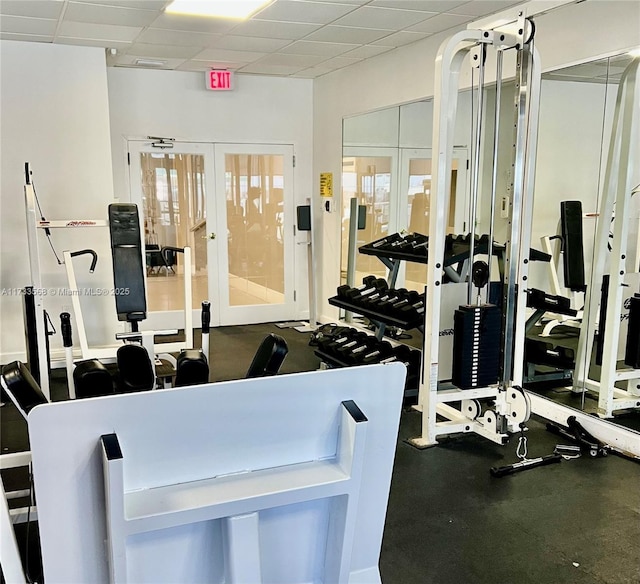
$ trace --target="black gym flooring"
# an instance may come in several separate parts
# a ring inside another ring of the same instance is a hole
[[[436,447],[420,451],[404,441],[420,434],[420,414],[408,408],[402,414],[380,562],[383,584],[638,584],[640,580],[640,464],[613,454],[601,459],[580,458],[498,479],[490,477],[489,468],[515,462],[516,440],[503,447],[471,434],[449,438]],[[259,343],[271,331],[286,338],[290,351],[280,372],[287,373],[317,369],[319,362],[308,343],[309,335],[267,324],[211,329],[211,381],[243,378]],[[2,453],[27,449],[26,426],[10,403],[0,409]],[[532,417],[528,424],[529,457],[550,454],[561,439],[547,432],[543,421]],[[31,527],[30,576],[39,580],[41,569],[34,546],[37,542],[37,529]],[[55,370],[52,391],[55,400],[65,398],[64,376]],[[14,489],[26,479],[20,473],[2,472],[7,486]],[[25,525],[18,528],[19,543],[24,550]]]

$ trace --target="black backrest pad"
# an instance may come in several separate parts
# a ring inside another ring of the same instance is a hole
[[[113,382],[110,374],[104,365],[96,359],[92,359],[78,362],[73,372],[73,376],[77,398],[87,398],[115,394]]]
[[[120,392],[133,392],[149,390],[153,389],[154,381],[154,370],[148,353],[145,348],[139,345],[132,344],[128,344],[120,347],[117,352],[117,361],[120,383]]]
[[[246,378],[250,378],[274,375],[277,374],[288,352],[288,347],[284,338],[271,332],[261,343],[246,374]]]
[[[563,201],[561,204],[561,227],[564,246],[563,262],[564,272],[564,282],[566,287],[574,291],[584,291],[586,287],[585,278],[582,221],[582,205],[580,201]]]
[[[181,351],[177,359],[175,386],[178,387],[207,383],[209,376],[209,368],[203,352],[199,349],[186,349]]]
[[[137,205],[128,203],[115,203],[109,205],[109,222],[112,252],[116,307],[119,320],[139,321],[146,318],[146,301],[141,233]]]
[[[21,361],[15,361],[6,365],[2,369],[2,377],[7,391],[25,419],[28,414],[35,406],[47,403],[47,401],[39,386],[35,381],[26,366]]]

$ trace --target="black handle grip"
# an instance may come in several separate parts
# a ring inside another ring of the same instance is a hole
[[[89,271],[93,273],[97,264],[98,258],[97,254],[94,250],[90,249],[83,249],[70,253],[71,257],[75,257],[83,255],[91,255],[92,259]]]
[[[534,459],[524,461],[501,467],[492,467],[490,470],[491,475],[498,478],[533,468],[561,462],[562,456],[558,454],[550,455]]]
[[[184,253],[184,248],[182,248],[171,246],[165,246],[161,248],[161,254],[166,265],[170,264],[169,263],[168,251],[169,252]]]
[[[24,163],[25,175],[25,184],[30,185],[31,183],[31,174],[29,165],[29,161]]]
[[[210,323],[211,319],[210,306],[210,302],[206,301],[202,301],[202,311],[201,315],[202,331],[203,334],[208,334],[210,331]]]
[[[61,326],[61,333],[63,340],[63,347],[72,347],[72,335],[71,316],[69,312],[64,312],[60,314]]]

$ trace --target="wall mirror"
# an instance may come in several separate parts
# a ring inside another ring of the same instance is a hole
[[[612,134],[615,130],[616,99],[623,75],[637,65],[637,58],[625,53],[553,71],[543,75],[541,96],[532,241],[553,256],[547,264],[532,265],[532,286],[565,299],[575,314],[546,314],[541,322],[528,333],[528,388],[565,405],[598,415],[635,430],[640,430],[640,408],[622,408],[606,406],[607,396],[623,397],[617,390],[627,390],[633,378],[614,382],[601,379],[602,360],[610,362],[613,369],[629,371],[629,367],[623,363],[628,344],[640,344],[640,338],[629,338],[627,323],[629,316],[629,297],[640,291],[638,276],[640,268],[638,230],[639,220],[639,197],[627,193],[624,245],[627,274],[619,281],[625,292],[618,303],[620,326],[605,355],[601,355],[607,327],[605,318],[608,292],[602,295],[603,277],[609,274],[612,260],[610,250],[614,235],[613,219],[604,215],[603,198],[607,197],[606,176]],[[626,169],[636,175],[629,178],[634,185],[638,183],[639,162],[626,156]],[[597,245],[596,233],[603,220],[606,239],[605,246]],[[584,306],[590,290],[592,310]],[[596,269],[599,256],[604,264],[604,270]],[[620,169],[612,166],[611,174],[615,179]],[[606,358],[613,353],[617,359]]]

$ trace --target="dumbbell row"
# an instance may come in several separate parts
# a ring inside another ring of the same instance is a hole
[[[427,256],[428,236],[417,233],[408,234],[403,236],[396,233],[374,242],[368,246],[379,252],[392,251],[399,251],[418,254],[418,255]]]
[[[355,306],[401,320],[414,320],[422,317],[425,306],[425,297],[417,292],[408,290],[404,288],[396,289],[388,289],[385,280],[379,279],[375,282],[370,282],[369,287],[352,288],[345,286],[340,286],[337,291],[339,298]]]
[[[409,370],[409,375],[418,373],[420,365],[420,352],[403,345],[393,346],[387,341],[380,341],[375,337],[354,329],[350,329],[336,338],[320,340],[318,346],[323,353],[349,365],[364,365],[378,363],[387,363],[395,361],[405,362]]]

